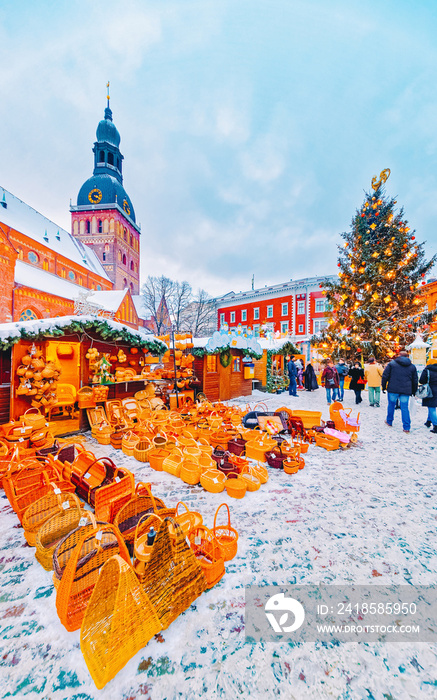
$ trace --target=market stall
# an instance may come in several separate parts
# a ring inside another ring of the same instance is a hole
[[[211,338],[193,339],[194,347],[192,352],[195,357],[194,364],[194,371],[200,382],[199,391],[203,392],[210,401],[225,401],[238,396],[249,396],[252,392],[252,381],[254,377],[254,361],[262,357],[262,348],[255,337],[222,329],[221,331],[216,331]]]
[[[67,316],[53,319],[41,319],[0,325],[0,348],[3,353],[11,350],[9,405],[9,418],[13,420],[18,418],[30,409],[37,409],[45,415],[54,435],[70,433],[87,427],[86,413],[80,409],[79,395],[83,387],[91,387],[95,402],[113,398],[120,398],[132,395],[147,383],[146,359],[150,354],[161,355],[167,350],[167,346],[152,335],[137,331],[112,320],[93,316]]]

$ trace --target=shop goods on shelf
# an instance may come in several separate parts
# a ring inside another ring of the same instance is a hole
[[[108,393],[109,391],[109,387],[107,386],[96,385],[92,387],[93,393],[93,395],[95,403],[99,402],[103,402],[107,400]]]
[[[229,507],[225,502],[218,507],[214,518],[213,533],[220,547],[221,552],[225,562],[231,560],[236,556],[238,547],[238,533],[236,529],[231,526],[230,513]],[[227,512],[227,524],[221,525],[217,525],[217,520],[219,512],[222,508],[226,508]]]
[[[154,607],[164,629],[168,627],[180,614],[190,606],[199,595],[207,589],[207,582],[201,567],[194,554],[188,545],[180,525],[173,518],[165,518],[157,533],[150,559],[145,568],[143,587]],[[174,540],[170,537],[169,524],[174,532]]]
[[[80,642],[85,661],[97,688],[102,689],[125,665],[162,627],[153,605],[129,564],[120,556],[116,555],[107,560],[102,567],[98,581],[95,586],[87,607],[81,626]]]
[[[120,429],[125,428],[132,427],[132,423],[127,421],[123,410],[123,406],[121,400],[117,399],[112,399],[105,402],[105,406],[107,418],[110,424],[115,427],[116,425]]]
[[[119,554],[130,566],[130,557],[124,541],[117,528],[109,524],[95,527],[80,538],[66,566],[57,590],[56,603],[57,612],[61,622],[69,632],[80,628],[84,614],[94,587],[97,582],[100,570],[103,565],[112,555]]]

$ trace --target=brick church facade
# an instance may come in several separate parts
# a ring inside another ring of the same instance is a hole
[[[145,325],[137,311],[140,299],[139,291],[140,230],[136,223],[133,205],[123,186],[122,167],[123,157],[119,149],[120,135],[113,122],[108,96],[104,117],[98,124],[94,146],[94,173],[80,188],[76,205],[70,207],[72,222],[71,233],[64,230],[6,190],[0,188],[0,323],[38,318],[48,318],[73,314],[78,301],[88,295],[88,300],[101,312],[134,327]]]

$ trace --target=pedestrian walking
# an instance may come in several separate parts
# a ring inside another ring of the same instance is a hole
[[[329,359],[323,372],[321,376],[321,381],[326,390],[326,396],[328,405],[332,404],[331,403],[331,390],[332,392],[332,400],[334,401],[338,400],[339,396],[339,376],[337,371],[333,363],[332,359]]]
[[[304,387],[306,391],[312,391],[318,389],[317,377],[315,373],[314,369],[311,364],[308,364],[304,372]]]
[[[388,405],[386,423],[391,427],[393,422],[396,403],[399,399],[403,428],[404,432],[409,433],[411,426],[411,422],[409,410],[409,400],[410,396],[415,395],[418,387],[418,379],[417,370],[414,364],[412,364],[407,351],[401,350],[397,356],[388,363],[384,369],[382,377],[382,389],[384,393],[387,389],[388,399]]]
[[[339,378],[339,401],[344,401],[344,387],[345,377],[348,375],[349,369],[343,358],[340,358],[336,366],[336,368]]]
[[[426,427],[432,427],[430,432],[437,433],[437,363],[429,363],[422,371],[419,382],[421,385],[428,384],[433,395],[422,399],[422,405],[428,407],[428,415],[425,424]]]
[[[351,377],[349,388],[354,391],[355,395],[355,403],[358,404],[362,402],[361,392],[365,385],[365,380],[364,371],[359,361],[355,361],[354,365],[350,368],[349,373]]]
[[[292,396],[297,397],[297,383],[296,385],[297,370],[294,360],[293,355],[288,362],[287,367],[289,378],[289,395]]]
[[[368,358],[368,362],[364,367],[364,376],[367,382],[368,390],[369,406],[380,407],[380,398],[381,382],[383,371],[383,366],[376,362],[374,355]]]

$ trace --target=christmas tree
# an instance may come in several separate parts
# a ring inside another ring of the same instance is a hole
[[[425,302],[418,289],[423,278],[434,264],[436,256],[426,262],[423,243],[419,244],[405,219],[403,209],[395,211],[396,200],[387,198],[383,189],[390,172],[388,168],[382,172],[379,179],[372,178],[372,192],[367,194],[362,206],[355,214],[349,232],[341,234],[344,242],[339,248],[338,266],[339,282],[324,284],[326,297],[330,307],[329,325],[319,337],[314,337],[311,342],[326,354],[349,357],[360,355],[373,355],[380,359],[394,356],[399,348],[411,342],[420,323]]]

